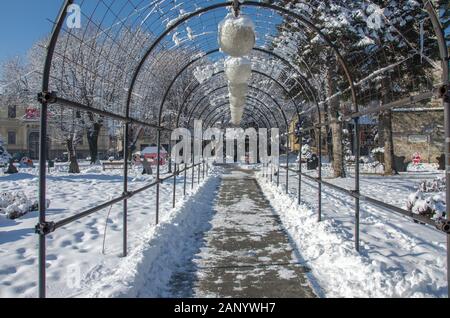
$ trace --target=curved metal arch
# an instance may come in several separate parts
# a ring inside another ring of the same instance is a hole
[[[196,86],[189,94],[185,99],[179,110],[177,118],[177,127],[179,124],[179,119],[183,110],[188,105],[187,102],[197,89],[201,88],[208,81],[205,81],[205,82]],[[258,74],[272,81],[278,85],[285,93],[288,97],[289,95],[289,91],[276,79],[271,76],[259,71],[253,70],[252,69],[252,73]],[[300,116],[300,112],[299,105],[294,101],[292,97],[289,97],[292,103],[295,107],[298,115]],[[208,80],[210,80],[214,77],[216,76],[224,73],[224,71],[219,71],[211,76]],[[205,95],[204,98],[208,98],[208,95]]]
[[[299,21],[300,23],[309,28],[320,36],[325,43],[333,50],[339,63],[343,69],[349,83],[351,89],[354,109],[356,113],[358,110],[357,95],[355,89],[353,79],[349,71],[349,69],[345,61],[337,48],[328,38],[324,33],[311,22],[297,13],[289,11],[288,9],[267,3],[251,1],[245,1],[240,5],[245,6],[253,6],[266,8],[283,13]],[[180,25],[194,17],[213,10],[233,5],[233,2],[226,2],[212,5],[198,10],[189,14],[178,20],[159,36],[146,52],[139,63],[133,74],[128,91],[128,94],[126,102],[126,116],[128,119],[134,89],[137,79],[142,68],[150,55],[160,42],[169,34]],[[162,120],[162,116],[160,116],[158,123],[160,127]]]
[[[267,120],[267,121],[270,126],[270,121],[267,117],[266,114],[259,109],[255,107],[257,103],[258,103],[263,106],[265,110],[266,110],[271,114],[274,119],[276,124],[279,126],[281,125],[273,112],[268,105],[263,102],[260,100],[254,97],[248,99],[252,102],[250,105],[254,111],[262,112],[262,113]],[[229,102],[226,102],[214,108],[217,109],[215,110],[224,108],[224,106],[229,106]],[[204,112],[211,108],[212,105],[207,105],[209,106],[205,107],[202,113],[197,119],[201,119]],[[206,123],[206,121],[210,114],[209,112],[208,115],[204,118]],[[226,107],[226,110],[230,108]]]
[[[191,64],[188,64],[184,69],[179,72],[171,84],[166,92],[160,107],[161,111],[165,103],[169,93],[176,81],[181,75]],[[314,104],[317,109],[320,115],[320,108],[317,97],[314,93],[314,91],[312,87],[299,71],[296,70],[296,74],[298,74],[303,79],[304,79],[311,92],[313,99]],[[183,102],[182,108],[179,110],[177,118],[177,126],[178,128],[179,121],[181,114],[182,110],[184,110],[184,103],[191,97],[193,93],[201,84],[199,84],[190,92]],[[288,61],[279,56],[272,52],[263,49],[255,48],[255,50],[265,52],[268,54],[280,59],[282,61],[287,63],[286,65],[295,68]],[[301,82],[297,81],[300,85],[305,95],[309,98],[306,92],[301,83]],[[300,117],[300,111],[296,105],[297,112],[297,116]],[[214,53],[218,50],[213,50],[215,51],[210,51],[210,54]],[[196,60],[197,62],[199,60],[204,57],[201,57]],[[295,103],[292,97],[290,99]],[[222,71],[217,74],[224,73]],[[286,89],[285,92],[289,93]],[[206,96],[202,98],[206,98]]]
[[[274,52],[267,50],[263,48],[256,47],[252,50],[264,53],[279,60],[289,67],[293,69],[298,76],[302,79],[304,84],[308,89],[308,90],[311,95],[314,104],[319,108],[317,92],[313,88],[306,77],[292,64],[287,60]],[[220,51],[220,49],[215,49],[205,53],[200,57],[198,57],[192,60],[180,70],[171,82],[166,91],[163,97],[162,101],[160,105],[160,116],[162,116],[163,109],[168,97],[171,90],[180,76],[191,66],[205,57]],[[295,79],[300,86],[301,90],[309,100],[310,97],[302,83],[302,82]],[[301,115],[297,113],[298,117]],[[313,76],[310,77],[313,79]]]
[[[254,86],[249,85],[249,87],[253,90],[257,91],[269,97],[277,105],[278,109],[286,122],[287,122],[287,118],[285,113],[281,106],[275,98],[259,88]],[[187,122],[189,126],[190,121],[191,123],[192,116],[197,107],[200,105],[200,101],[192,108]],[[215,91],[219,91],[220,90],[228,87],[228,85],[225,85],[215,90]],[[210,106],[205,107],[202,112],[199,116],[201,117],[203,115],[203,111]],[[248,96],[246,97],[251,97],[255,98],[252,96]]]

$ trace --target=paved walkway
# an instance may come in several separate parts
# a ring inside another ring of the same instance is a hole
[[[252,298],[267,297],[315,297],[308,284],[305,276],[307,269],[300,265],[299,261],[296,257],[288,237],[283,228],[279,219],[274,213],[270,204],[264,196],[251,171],[247,171],[234,167],[226,167],[222,180],[218,196],[213,203],[215,213],[211,221],[211,230],[205,233],[196,233],[197,238],[202,241],[200,250],[190,261],[171,277],[171,294],[175,297],[248,297]]]

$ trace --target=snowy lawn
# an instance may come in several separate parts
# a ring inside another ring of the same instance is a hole
[[[323,296],[330,297],[445,297],[447,293],[446,266],[446,236],[432,227],[416,224],[408,218],[362,203],[361,228],[361,254],[354,251],[354,199],[327,187],[323,187],[323,223],[317,223],[317,183],[304,179],[302,186],[302,205],[298,207],[296,197],[298,180],[296,174],[290,173],[289,195],[285,195],[285,171],[280,173],[280,187],[269,183],[260,175],[259,180],[264,192],[280,215],[284,224],[308,266],[312,269],[311,280],[322,289]],[[408,195],[416,189],[420,181],[433,179],[443,174],[437,172],[407,173],[395,177],[362,176],[362,193],[400,207],[404,208]],[[349,189],[353,188],[353,178],[326,180]]]
[[[108,275],[122,263],[127,263],[130,258],[121,259],[122,241],[122,204],[117,204],[111,209],[106,209],[58,230],[47,237],[47,288],[49,297],[67,297],[80,295],[91,288],[92,283]],[[38,221],[38,213],[31,213],[13,222],[0,215],[0,297],[37,297],[38,244],[34,229]],[[59,169],[48,176],[48,197],[51,201],[48,217],[48,221],[58,221],[121,195],[123,190],[122,170],[102,171],[101,167],[95,167],[83,167],[81,175],[69,175]],[[129,253],[133,255],[152,239],[155,220],[155,187],[132,198],[129,202]],[[0,175],[0,192],[9,191],[22,191],[31,199],[37,198],[37,169],[29,169],[24,172],[10,176]],[[160,219],[162,223],[172,221],[173,215],[179,212],[185,201],[183,197],[183,174],[178,178],[177,195],[177,208],[172,210],[172,196],[173,178],[165,182],[161,188],[161,208]],[[129,181],[129,190],[135,190],[154,181],[153,176],[142,176],[139,168],[130,172]],[[188,191],[191,195],[198,190],[197,173],[195,187],[192,194],[190,183],[191,173],[188,172]],[[102,253],[104,229],[107,223],[107,230],[104,256]],[[75,281],[79,272],[81,285]],[[131,273],[134,268],[128,268]]]

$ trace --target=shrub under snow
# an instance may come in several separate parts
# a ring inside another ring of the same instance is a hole
[[[439,178],[432,181],[423,181],[419,186],[419,190],[415,193],[410,194],[407,200],[406,204],[406,208],[413,213],[416,214],[429,217],[435,219],[447,216],[446,215],[445,190],[445,182],[444,178]],[[426,192],[429,195],[425,195]]]
[[[39,208],[38,200],[32,201],[21,191],[20,191],[10,193],[6,192],[0,194],[0,215],[4,215],[9,219],[16,219],[30,212],[37,211]],[[47,199],[47,206],[48,208],[51,202]]]

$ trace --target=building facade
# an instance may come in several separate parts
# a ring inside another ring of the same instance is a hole
[[[0,134],[3,138],[8,151],[12,156],[19,157],[27,156],[32,159],[38,159],[39,155],[39,133],[40,129],[39,120],[39,109],[31,106],[3,105],[0,109]],[[51,125],[49,125],[48,151],[48,158],[53,159],[63,156],[67,151],[64,143],[54,138],[55,134],[52,130]],[[110,153],[116,151],[116,143],[114,139],[108,136],[106,129],[102,129],[100,135],[98,145],[100,159],[106,156]],[[83,134],[83,140],[76,148],[78,158],[89,158],[89,147],[86,134]]]
[[[445,139],[444,126],[444,111],[442,107],[436,107],[435,102],[413,107],[392,110],[392,125],[394,148],[394,154],[398,157],[404,157],[404,162],[411,162],[413,157],[418,155],[423,163],[439,163],[439,157],[444,154],[444,143]],[[383,135],[376,139],[374,132],[378,126],[377,116],[373,116],[372,120],[368,117],[360,122],[360,129],[361,155],[365,156],[369,155],[374,148],[383,147],[378,141],[383,139]],[[291,151],[298,152],[299,148],[298,139],[295,134],[298,120],[295,117],[290,124],[290,146]],[[346,129],[350,131],[349,140],[353,148],[353,128],[351,124]],[[326,143],[325,136],[322,142],[323,147],[322,152],[325,157],[327,154]],[[316,152],[315,145],[315,141],[313,140],[312,150]]]

